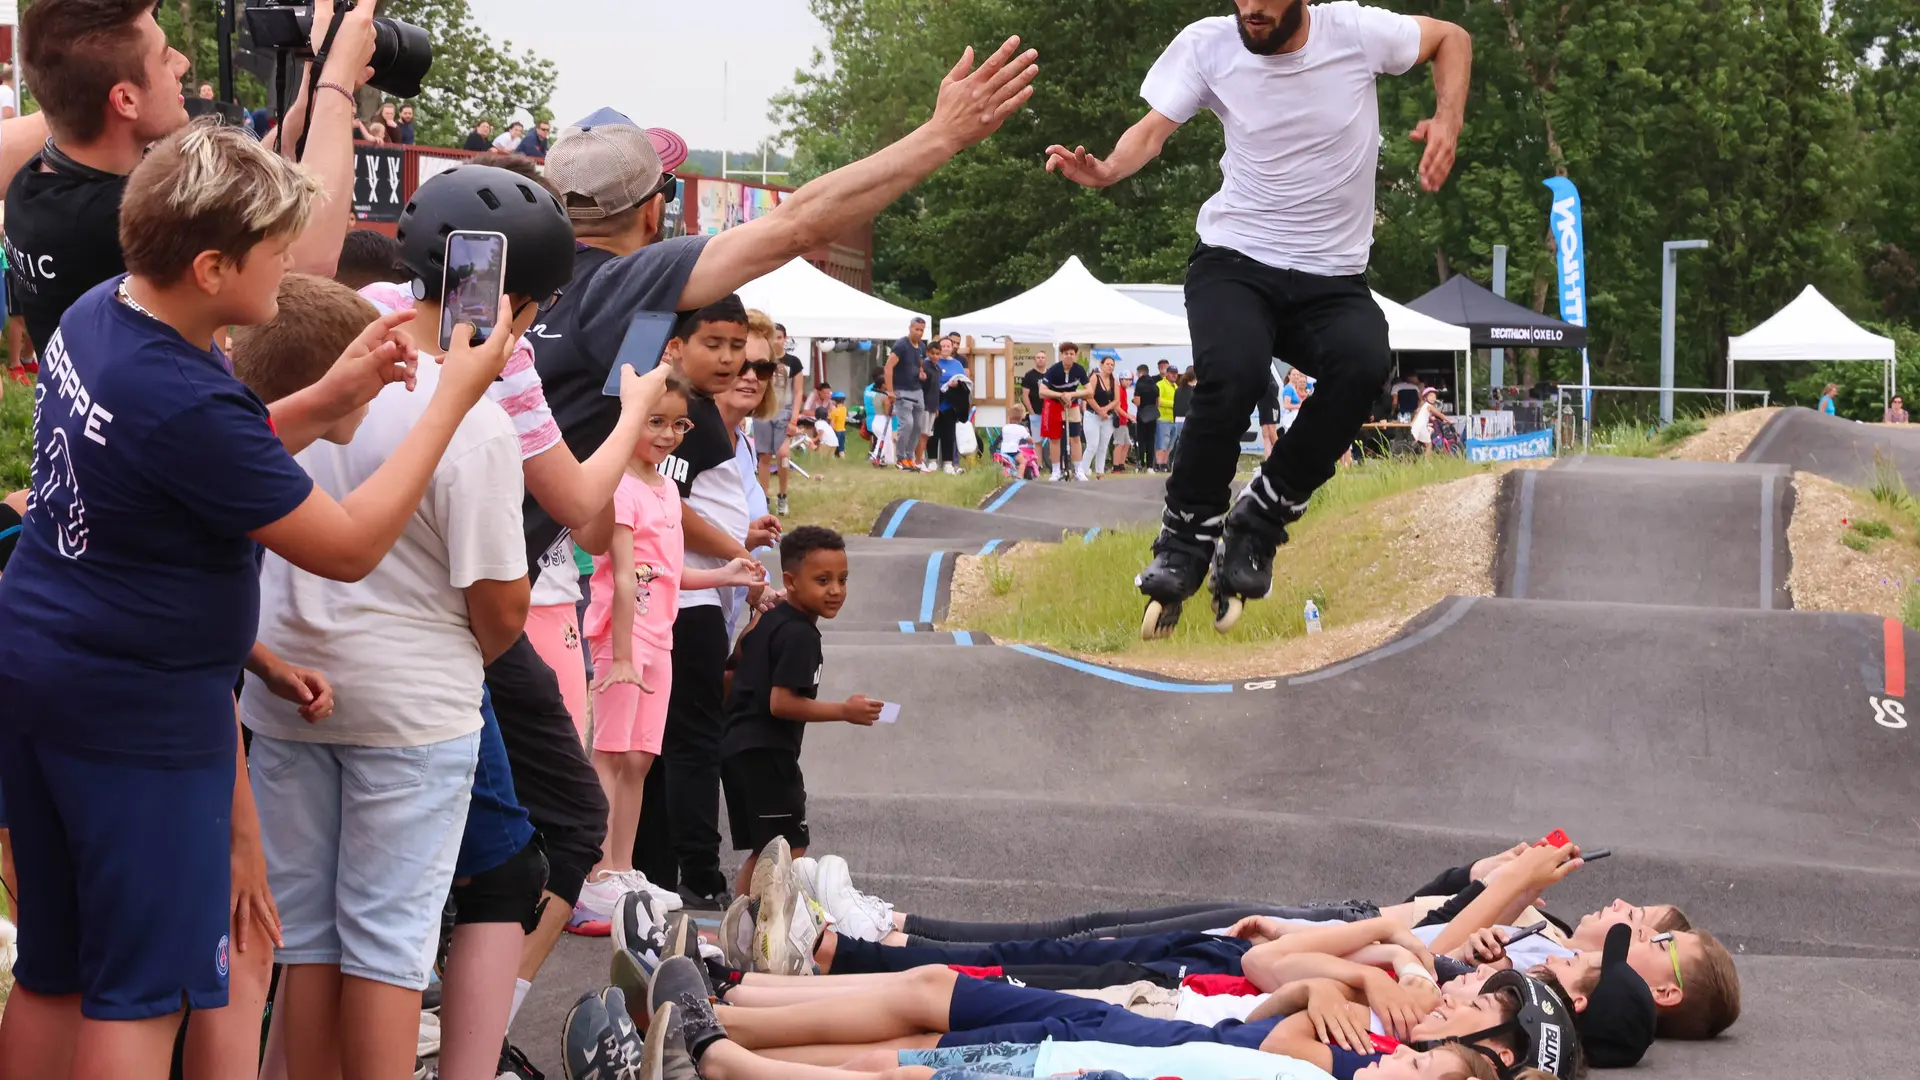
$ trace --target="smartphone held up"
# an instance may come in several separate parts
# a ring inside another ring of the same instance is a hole
[[[470,345],[479,346],[490,337],[498,320],[506,273],[507,237],[499,232],[455,231],[448,234],[445,255],[439,344],[443,353],[454,346],[454,329],[462,323],[472,327]]]

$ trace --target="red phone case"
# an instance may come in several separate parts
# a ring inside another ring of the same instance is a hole
[[[1535,846],[1548,846],[1559,847],[1568,845],[1571,841],[1563,829],[1556,828]]]

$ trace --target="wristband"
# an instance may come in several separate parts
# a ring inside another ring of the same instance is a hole
[[[1394,963],[1394,969],[1397,980],[1404,980],[1410,977],[1418,978],[1429,983],[1435,983],[1435,976],[1429,972],[1416,961],[1408,960],[1399,960]]]
[[[337,83],[326,81],[322,81],[317,84],[317,89],[324,90],[332,90],[341,94],[357,109],[358,102],[352,91]]]

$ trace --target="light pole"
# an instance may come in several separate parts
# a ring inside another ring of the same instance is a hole
[[[1674,418],[1676,287],[1677,251],[1704,249],[1710,246],[1708,240],[1684,240],[1663,242],[1661,350],[1659,410],[1662,425],[1670,424]]]

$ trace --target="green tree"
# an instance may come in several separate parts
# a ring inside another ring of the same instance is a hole
[[[458,146],[478,120],[488,119],[501,128],[513,113],[524,110],[538,120],[552,120],[549,106],[557,79],[557,70],[551,61],[506,40],[495,40],[473,19],[467,0],[384,0],[379,12],[426,28],[434,45],[435,61],[421,97],[413,102],[417,112],[417,142],[427,145]]]

